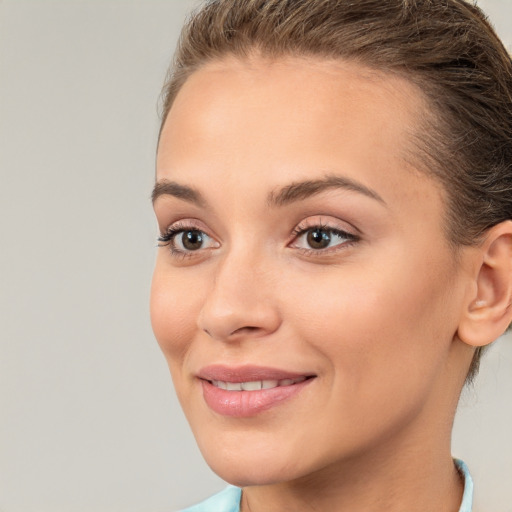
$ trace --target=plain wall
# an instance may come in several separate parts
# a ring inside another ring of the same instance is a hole
[[[0,0],[0,499],[1,512],[148,512],[173,511],[207,496],[225,485],[203,463],[175,398],[166,364],[151,333],[148,311],[149,286],[156,245],[156,230],[149,199],[154,173],[154,153],[158,128],[157,101],[182,21],[194,2],[182,0],[84,0]],[[486,357],[475,387],[463,395],[454,435],[454,454],[468,462],[476,482],[476,500],[486,512],[512,512],[512,338],[501,339]],[[508,46],[512,45],[512,1],[488,0],[482,2]]]

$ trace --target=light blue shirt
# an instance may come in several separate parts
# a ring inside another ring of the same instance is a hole
[[[240,503],[242,490],[237,487],[230,486],[219,493],[206,500],[201,503],[186,509],[180,512],[240,512]],[[466,464],[462,460],[455,459],[455,463],[464,480],[464,491],[461,506],[458,512],[472,512],[473,487],[473,482]]]

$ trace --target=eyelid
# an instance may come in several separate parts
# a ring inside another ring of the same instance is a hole
[[[176,216],[176,219],[165,219],[165,222],[159,223],[159,227],[160,235],[165,235],[169,231],[175,229],[197,229],[198,231],[202,231],[207,232],[212,231],[204,224],[205,223],[194,217]]]
[[[171,224],[166,228],[164,230],[160,230],[158,241],[163,243],[161,245],[168,245],[173,237],[177,235],[180,232],[188,230],[200,231],[203,232],[203,230],[194,224],[186,224],[181,221],[178,221]]]
[[[172,223],[158,236],[159,247],[168,247],[172,256],[182,258],[197,257],[209,250],[220,247],[220,243],[214,235],[210,233],[210,230],[204,227],[203,223],[198,221],[195,219],[182,219]],[[197,231],[202,233],[212,241],[213,245],[195,250],[186,250],[176,247],[174,240],[181,233],[186,232],[187,231]]]
[[[294,237],[299,235],[308,230],[315,228],[320,228],[328,230],[343,232],[353,237],[360,237],[362,234],[359,229],[349,222],[323,215],[316,216],[311,216],[299,222],[293,230],[292,234]]]
[[[350,230],[340,225],[340,220],[326,221],[320,216],[318,217],[311,217],[306,219],[297,225],[292,232],[293,238],[287,246],[300,251],[304,256],[319,257],[324,257],[336,254],[341,251],[345,250],[361,240],[360,231],[352,225]],[[346,240],[333,246],[320,249],[301,247],[294,245],[298,239],[304,236],[313,229],[320,229],[332,233],[345,239]],[[344,226],[348,223],[343,222]]]

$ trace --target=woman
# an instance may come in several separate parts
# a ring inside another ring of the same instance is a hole
[[[166,89],[153,201],[161,236],[151,295],[152,326],[170,367],[176,391],[204,457],[215,472],[234,486],[190,511],[232,512],[335,510],[470,512],[473,483],[464,462],[452,460],[450,446],[451,428],[461,388],[476,374],[482,351],[505,331],[512,319],[512,66],[510,58],[479,9],[462,0],[213,0],[196,13],[185,28]]]

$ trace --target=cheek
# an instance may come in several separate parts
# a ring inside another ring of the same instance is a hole
[[[366,386],[376,382],[380,387],[385,380],[391,385],[393,380],[403,384],[405,375],[413,381],[426,373],[433,376],[446,356],[454,333],[456,323],[450,311],[450,277],[418,270],[421,266],[403,259],[398,263],[397,258],[389,258],[386,266],[383,257],[373,268],[367,265],[340,268],[336,274],[304,279],[294,294],[302,337],[307,339],[334,367],[336,378],[345,379],[350,387]]]
[[[162,270],[157,262],[151,286],[150,307],[151,322],[154,334],[173,374],[175,368],[180,368],[187,355],[191,341],[196,330],[196,320],[199,307],[197,303],[197,296],[190,291],[191,287],[186,285],[180,278],[172,273]]]

